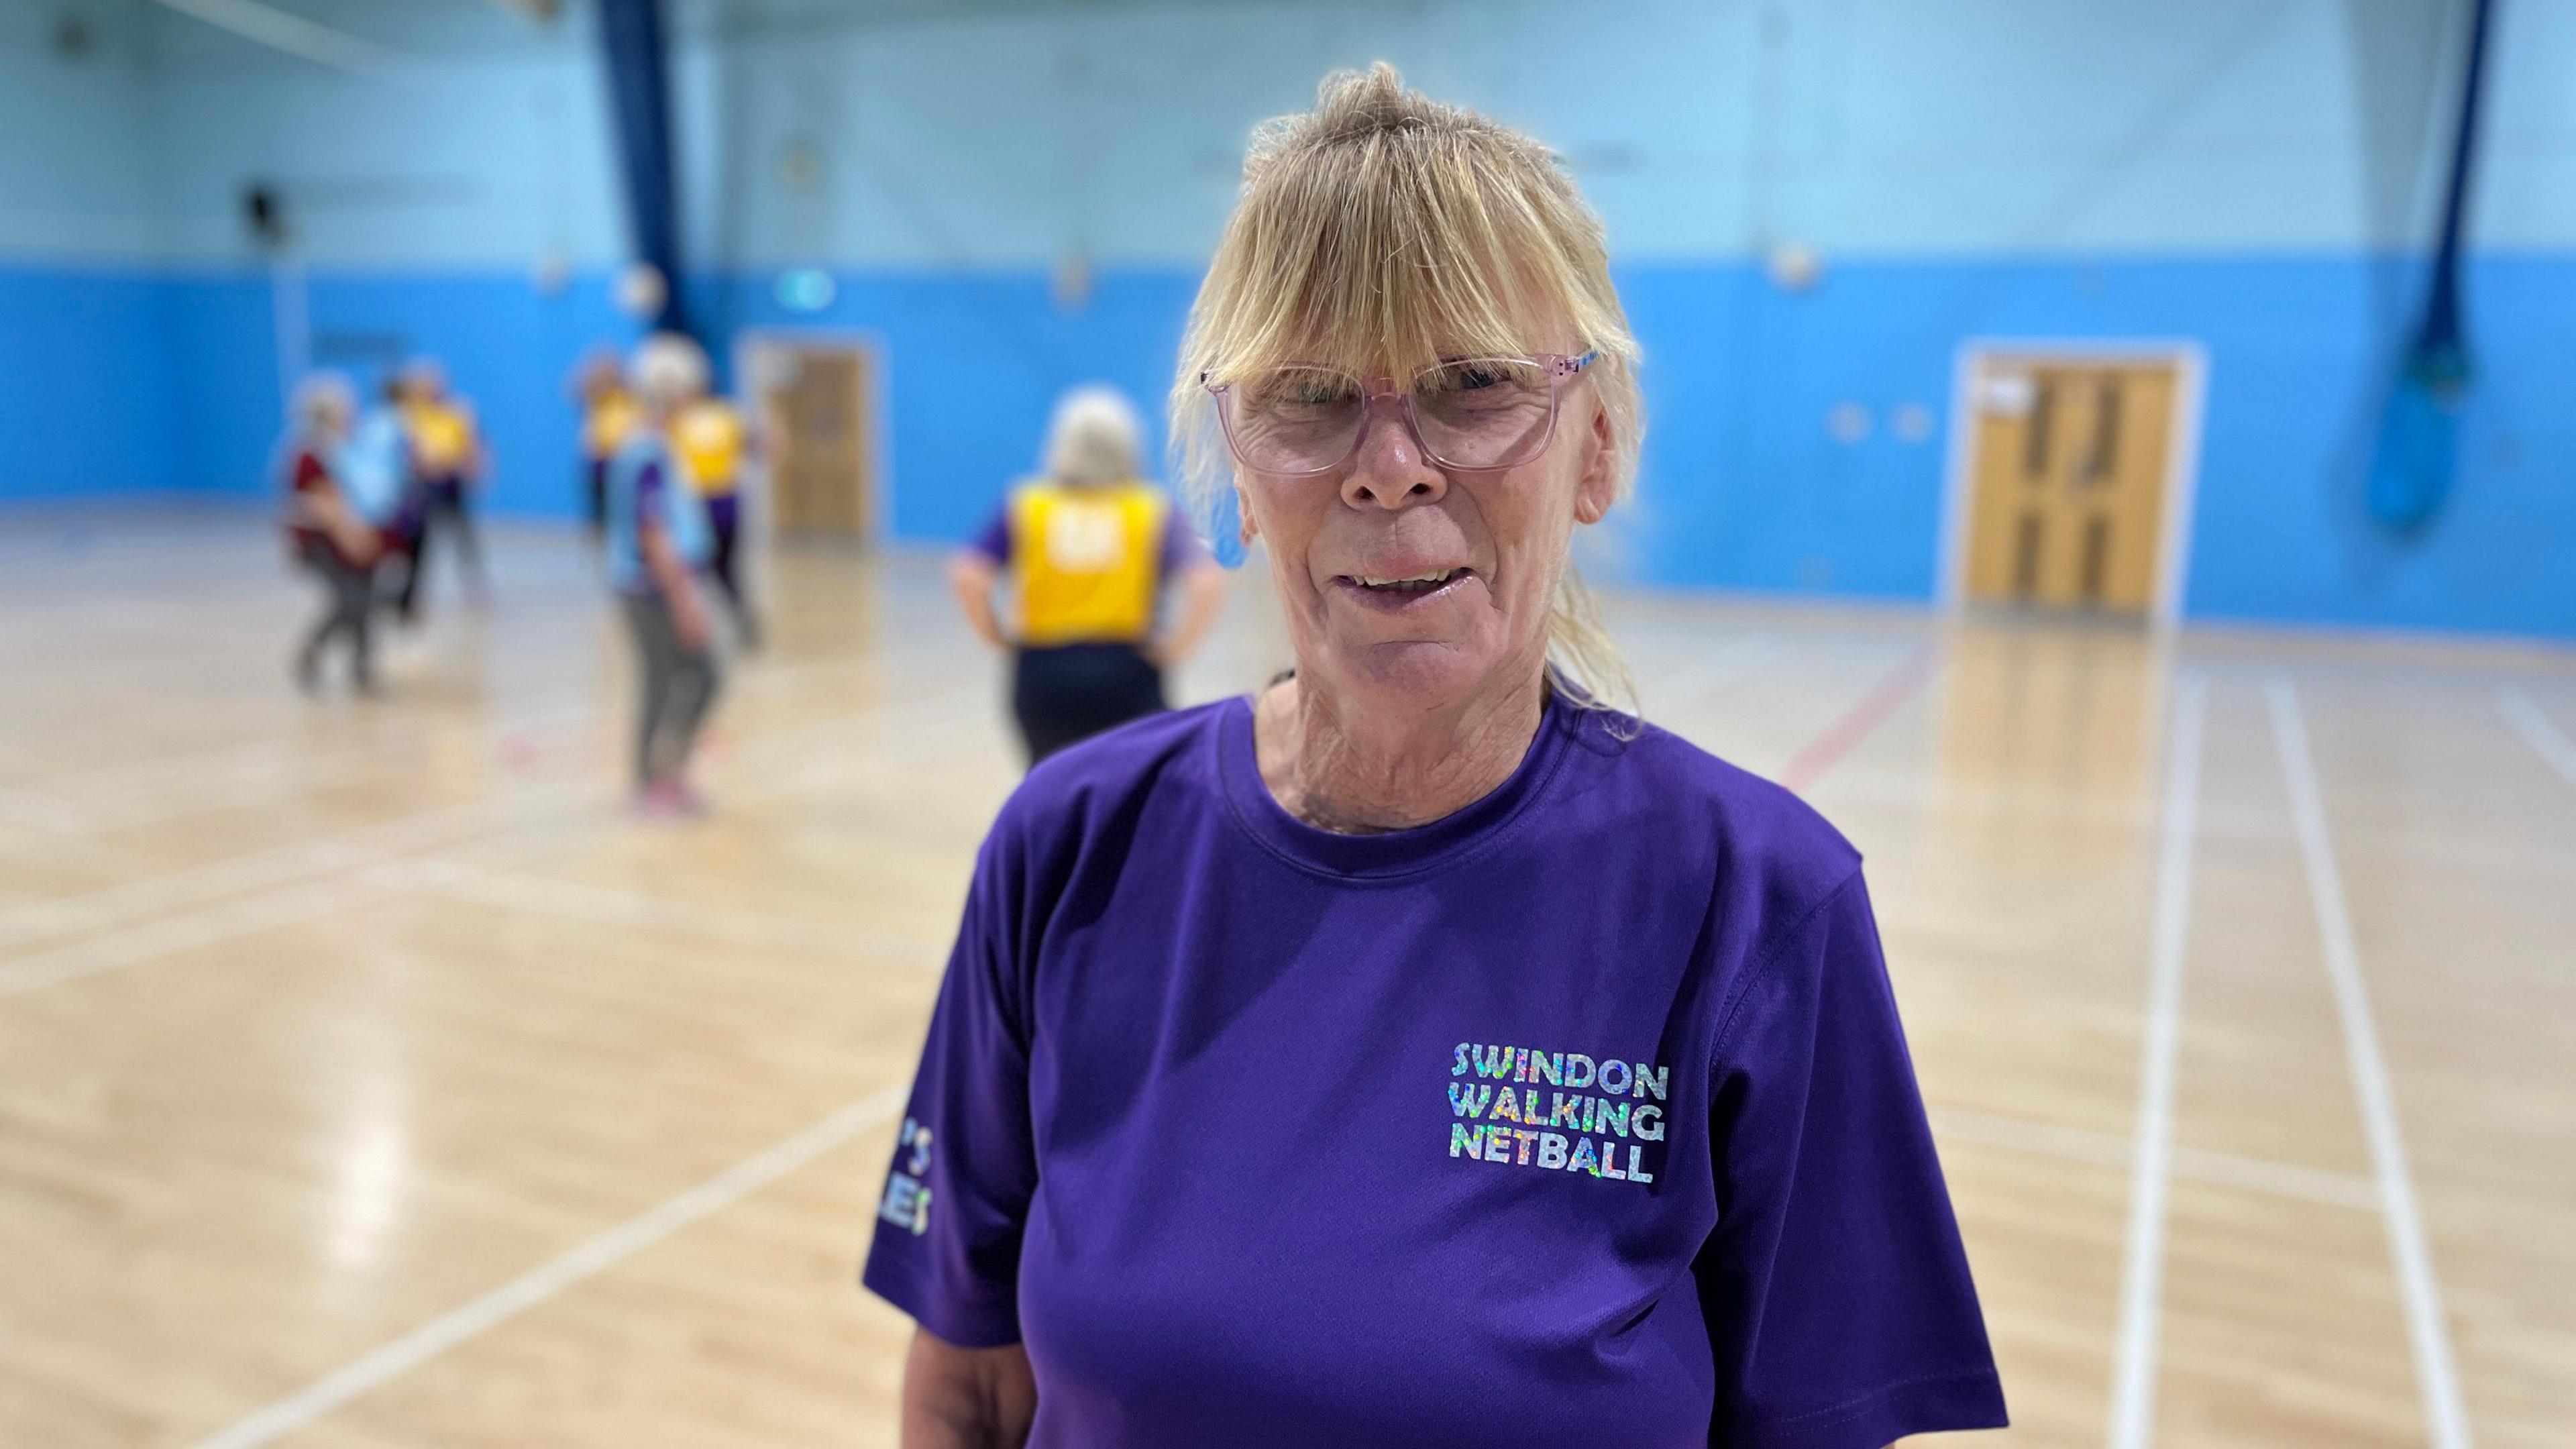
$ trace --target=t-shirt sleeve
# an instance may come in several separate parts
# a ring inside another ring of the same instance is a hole
[[[1857,871],[1759,961],[1720,1027],[1711,1114],[1719,1222],[1694,1267],[1717,1361],[1714,1441],[1747,1449],[1879,1449],[1911,1433],[2003,1426],[2006,1412],[1971,1276],[1928,1127],[1865,890]]]
[[[1007,815],[982,848],[882,1194],[862,1281],[939,1338],[966,1348],[998,1347],[1020,1341],[1015,1294],[1023,1231],[1038,1177],[1028,1101],[1028,1047],[1018,949],[1023,883]]]
[[[984,528],[971,539],[968,546],[972,551],[982,554],[997,566],[1009,565],[1012,550],[1007,505],[995,511]]]

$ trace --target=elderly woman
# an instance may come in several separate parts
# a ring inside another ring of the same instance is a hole
[[[1213,623],[1223,598],[1223,574],[1160,489],[1144,480],[1141,462],[1143,428],[1134,406],[1114,388],[1076,387],[1059,400],[1050,423],[1043,476],[1016,485],[979,536],[951,562],[951,584],[971,625],[985,642],[1012,655],[1012,708],[1032,767],[1070,745],[1165,707],[1164,673],[1188,660]],[[994,604],[996,585],[1008,577],[1013,610],[1007,627]],[[1182,602],[1167,626],[1159,622],[1161,598],[1177,584]]]
[[[1545,149],[1491,122],[1410,93],[1386,69],[1329,80],[1315,112],[1265,129],[1189,326],[1175,399],[1181,427],[1214,426],[1205,466],[1230,473],[1246,537],[1267,547],[1297,667],[1258,695],[1160,716],[1066,753],[1012,797],[983,847],[878,1216],[865,1282],[918,1320],[902,1398],[907,1445],[1667,1445],[1874,1449],[1910,1433],[2003,1424],[2002,1395],[1903,1039],[1854,849],[1795,798],[1603,703],[1616,667],[1568,564],[1569,537],[1621,498],[1638,452],[1637,352],[1609,278],[1600,226]]]
[[[706,807],[687,777],[700,730],[721,684],[704,578],[712,556],[712,529],[667,436],[671,419],[706,392],[709,370],[703,349],[683,334],[656,333],[637,346],[631,384],[641,412],[606,473],[606,570],[636,643],[640,691],[635,751],[636,809],[646,817],[699,815]]]
[[[474,407],[451,390],[444,365],[425,356],[406,363],[397,376],[401,392],[400,415],[408,449],[414,507],[419,510],[410,563],[397,598],[397,612],[406,623],[417,622],[421,594],[431,563],[433,542],[444,533],[454,537],[471,596],[479,604],[488,595],[488,581],[471,514],[471,498],[487,471],[487,458]]]
[[[320,580],[327,597],[323,613],[301,639],[292,668],[298,684],[309,692],[319,687],[324,652],[337,637],[347,639],[351,685],[360,694],[375,691],[369,635],[373,571],[381,550],[377,534],[350,497],[343,456],[357,410],[356,394],[346,377],[326,371],[301,380],[291,402],[289,435],[281,452],[280,478],[285,488],[287,543],[294,562]]]
[[[587,527],[594,544],[605,539],[607,513],[607,482],[610,465],[625,444],[636,423],[637,406],[627,386],[620,360],[614,349],[602,346],[586,354],[571,377],[570,392],[580,411],[579,436],[583,497]]]

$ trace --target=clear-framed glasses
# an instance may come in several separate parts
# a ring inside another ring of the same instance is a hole
[[[1419,368],[1401,391],[1387,378],[1366,381],[1343,369],[1297,363],[1222,382],[1200,377],[1215,400],[1229,448],[1240,465],[1253,471],[1295,476],[1336,470],[1358,450],[1370,413],[1382,403],[1397,408],[1426,457],[1447,469],[1484,472],[1518,466],[1541,456],[1550,443],[1563,387],[1600,358],[1596,348],[1577,356],[1546,354],[1453,359]]]

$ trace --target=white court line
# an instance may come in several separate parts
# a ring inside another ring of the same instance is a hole
[[[2174,1176],[2181,1179],[2340,1208],[2376,1212],[2380,1206],[2375,1182],[2358,1175],[2189,1148],[2176,1148],[2173,1155]]]
[[[265,804],[281,792],[300,793],[359,781],[431,748],[438,722],[395,735],[321,749],[276,740],[213,747],[185,754],[135,760],[47,778],[41,786],[0,788],[0,809],[10,812],[12,825],[25,825],[52,837],[74,837],[153,824],[211,810]],[[587,727],[618,712],[586,693],[458,727],[506,769],[512,764],[510,749],[539,736],[536,753],[543,755],[584,740]],[[728,693],[755,700],[779,696],[791,687],[862,669],[867,661],[836,661],[765,666],[728,686]]]
[[[1971,816],[2004,823],[2035,822],[2089,828],[2144,830],[2156,824],[2157,806],[2111,798],[2092,803],[2054,803],[2033,787],[1935,780],[1846,764],[1818,788],[1838,808],[1864,807],[1924,815]],[[2556,856],[2532,851],[2527,841],[2437,832],[2411,825],[2403,831],[2385,833],[2376,848],[2409,861],[2438,862],[2509,882],[2532,880],[2549,889],[2563,886],[2568,865]],[[2288,824],[2252,801],[2204,800],[2197,814],[2196,833],[2199,840],[2268,845],[2290,843],[2296,836]]]
[[[2377,1211],[2376,1184],[2358,1175],[2178,1146],[2171,1157],[2173,1178],[2346,1209]],[[2032,1120],[1954,1109],[1938,1109],[1929,1113],[1937,1137],[2109,1168],[2129,1165],[2136,1149],[2132,1138]]]
[[[219,810],[271,805],[280,800],[343,787],[400,770],[403,749],[416,756],[428,752],[427,741],[417,739],[314,751],[300,757],[281,747],[265,758],[244,757],[231,764],[158,783],[127,786],[88,798],[56,794],[60,819],[50,829],[55,837],[74,837],[137,828]],[[596,712],[586,705],[538,713],[484,727],[493,762],[508,768],[507,748],[532,733],[553,737],[586,722]]]
[[[2499,691],[2498,704],[2507,719],[2530,747],[2571,785],[2576,785],[2576,741],[2572,741],[2520,690],[2508,687]]]
[[[114,970],[173,953],[320,918],[382,899],[382,891],[343,879],[296,884],[225,902],[215,907],[107,933],[0,963],[0,999]]]
[[[528,913],[599,924],[676,931],[732,945],[844,959],[855,954],[893,959],[928,969],[943,963],[943,947],[861,926],[803,921],[520,874],[506,874],[426,860],[394,863],[361,871],[359,878],[384,888],[413,891]]]
[[[2124,1259],[2120,1328],[2108,1439],[2111,1449],[2150,1449],[2153,1439],[2169,1176],[2173,1163],[2173,1112],[2182,1021],[2183,985],[2190,916],[2193,854],[2207,704],[2207,683],[2194,675],[2183,678],[2175,703],[2166,768],[2161,857],[2135,1133],[2131,1146],[2130,1207]]]
[[[289,741],[219,747],[186,755],[101,767],[67,779],[48,779],[41,788],[0,790],[0,808],[32,807],[20,820],[53,837],[73,837],[154,824],[214,810],[266,804],[281,794],[301,794],[362,781],[399,764],[405,752],[422,755],[434,742],[433,726],[392,737],[316,750]],[[459,727],[504,770],[515,765],[512,749],[534,743],[533,754],[546,755],[584,741],[591,725],[613,718],[617,710],[586,695]],[[857,670],[859,661],[768,666],[727,688],[750,699],[769,698],[821,677]]]
[[[342,873],[444,845],[460,844],[522,825],[560,817],[609,798],[595,782],[586,778],[535,783],[512,781],[502,793],[400,815],[319,838],[278,845],[57,900],[24,903],[0,910],[0,947],[117,926],[139,918],[303,879]],[[891,699],[758,738],[739,752],[738,767],[788,774],[818,758],[838,758],[848,752],[849,736],[874,718],[923,702]]]
[[[298,907],[330,881],[436,849],[473,844],[513,830],[563,824],[600,799],[600,791],[587,781],[515,786],[515,792],[392,818],[323,839],[284,845],[95,891],[69,900],[25,904],[0,913],[0,945],[116,928],[166,911],[193,910],[121,931],[0,961],[0,998],[130,965],[161,954],[319,915],[320,906]],[[920,701],[887,701],[756,740],[743,751],[743,763],[790,780],[817,760],[845,758],[849,733],[874,717]],[[746,790],[745,799],[777,791]]]
[[[908,1087],[897,1084],[862,1097],[785,1140],[477,1298],[431,1320],[196,1443],[191,1449],[259,1449],[303,1428],[380,1387],[800,1169],[893,1117],[908,1099]]]
[[[2361,1111],[2408,1326],[2411,1347],[2434,1449],[2469,1449],[2473,1442],[2443,1313],[2439,1288],[2414,1191],[2385,1059],[2363,977],[2349,909],[2333,848],[2303,718],[2294,687],[2284,679],[2267,683],[2268,704],[2314,906],[2325,962],[2341,1022],[2355,1095]]]
[[[30,902],[0,912],[0,946],[115,927],[145,917],[293,882],[337,874],[405,854],[477,838],[548,816],[595,797],[598,792],[583,781],[515,786],[513,792],[397,816],[313,840],[289,843],[119,884],[61,900]]]

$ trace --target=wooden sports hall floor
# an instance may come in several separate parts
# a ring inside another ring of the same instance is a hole
[[[289,634],[313,606],[261,526],[241,515],[21,510],[0,516],[0,1437],[7,1449],[425,1449],[888,1444],[903,1322],[852,1283],[972,847],[1017,772],[998,719],[996,670],[951,614],[930,556],[782,558],[770,654],[733,667],[701,824],[645,826],[623,814],[624,642],[569,537],[526,530],[495,539],[498,604],[474,616],[442,575],[434,623],[378,703],[298,697],[283,670]],[[1806,792],[1867,851],[1896,980],[2018,1422],[1986,1442],[2032,1445],[2565,1447],[2576,1419],[2576,655],[2484,645],[2197,631],[2170,645],[2112,629],[1661,596],[1615,601],[1651,717]],[[1279,660],[1248,578],[1187,699],[1245,688]]]

